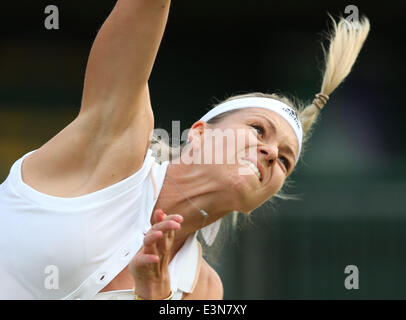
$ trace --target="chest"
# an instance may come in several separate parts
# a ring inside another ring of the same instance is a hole
[[[29,206],[24,203],[14,205],[14,211],[8,210],[8,215],[0,217],[0,230],[3,238],[8,240],[3,244],[0,240],[0,261],[6,261],[13,273],[24,275],[24,284],[34,289],[34,296],[60,299],[78,288],[85,279],[91,275],[89,282],[96,288],[101,289],[110,283],[110,288],[119,289],[127,289],[132,287],[132,279],[126,268],[135,252],[141,247],[145,230],[150,228],[146,213],[147,209],[142,205],[145,201],[143,194],[134,191],[124,197],[113,199],[102,205],[93,207],[71,208],[72,212],[66,212]],[[115,270],[124,270],[120,273],[113,277]]]

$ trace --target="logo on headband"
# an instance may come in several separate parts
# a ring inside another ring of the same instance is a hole
[[[293,109],[285,107],[281,108],[294,120],[299,130],[301,130],[301,126],[300,122],[296,113]]]

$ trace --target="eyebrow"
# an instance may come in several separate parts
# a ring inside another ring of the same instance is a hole
[[[292,168],[295,164],[296,160],[295,154],[290,146],[285,144],[285,145],[281,147],[281,149],[291,155],[293,161]],[[275,124],[269,119],[268,118],[261,115],[260,117],[266,121],[273,132],[276,134],[277,131],[276,128]]]

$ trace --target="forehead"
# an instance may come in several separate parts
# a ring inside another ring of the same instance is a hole
[[[249,120],[256,119],[262,119],[267,125],[268,121],[275,126],[277,136],[279,137],[289,145],[295,150],[296,156],[298,151],[298,141],[295,133],[293,129],[287,121],[281,116],[277,113],[273,111],[267,109],[261,108],[245,108],[240,110],[232,115],[235,122],[236,121],[245,122]]]

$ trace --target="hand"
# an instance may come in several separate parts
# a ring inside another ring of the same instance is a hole
[[[153,221],[154,223],[145,236],[143,245],[130,263],[129,268],[135,280],[135,290],[138,295],[144,299],[154,299],[158,300],[167,298],[170,293],[170,280],[168,267],[170,260],[170,256],[175,236],[175,231],[180,229],[183,217],[177,214],[171,215],[166,215],[161,208],[154,211]]]

